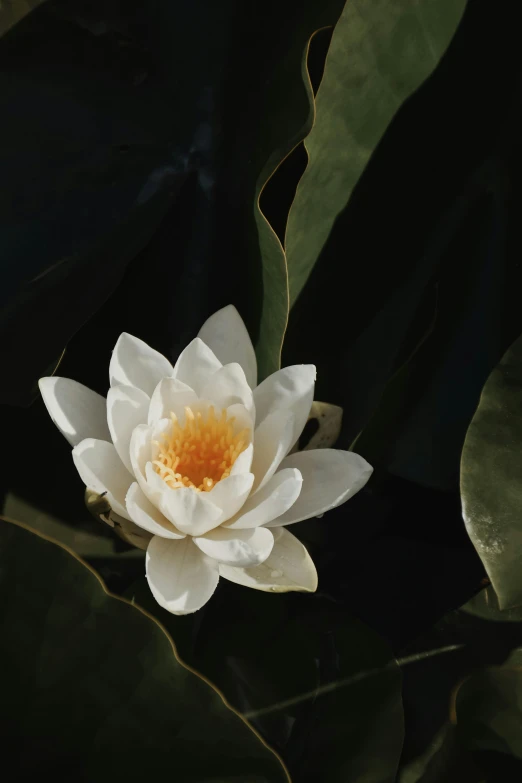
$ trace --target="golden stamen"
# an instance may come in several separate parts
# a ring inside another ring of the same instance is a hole
[[[171,413],[172,428],[170,434],[162,435],[163,442],[153,441],[158,448],[157,458],[153,462],[154,469],[171,488],[189,487],[199,491],[209,491],[220,481],[230,475],[231,469],[240,453],[245,450],[248,440],[247,428],[234,435],[234,417],[227,418],[226,408],[222,410],[220,417],[216,417],[214,407],[210,406],[206,418],[200,412],[194,413],[188,405],[185,409],[185,425],[181,427],[175,414]]]

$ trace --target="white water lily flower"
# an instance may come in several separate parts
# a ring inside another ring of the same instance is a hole
[[[157,603],[174,614],[188,614],[201,608],[214,593],[220,576],[237,583],[265,591],[317,590],[317,573],[307,550],[285,527],[320,514],[345,502],[367,482],[373,469],[363,458],[351,452],[327,449],[290,453],[304,427],[313,401],[315,366],[301,364],[279,370],[258,385],[255,352],[243,321],[232,305],[213,314],[174,364],[139,339],[125,333],[118,338],[110,363],[110,389],[106,399],[71,379],[52,377],[40,379],[41,395],[54,422],[73,447],[73,460],[87,488],[105,494],[115,514],[132,521],[151,535],[146,555],[146,577]]]

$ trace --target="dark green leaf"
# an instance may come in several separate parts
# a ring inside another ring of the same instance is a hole
[[[0,35],[2,35],[21,20],[29,13],[43,2],[43,0],[5,0],[0,5]]]
[[[459,733],[470,749],[477,751],[495,751],[522,760],[522,649],[514,651],[503,666],[492,668],[474,673],[464,682],[458,691],[456,701],[456,708]]]
[[[520,337],[506,353],[485,384],[477,410],[467,432],[461,462],[461,489],[464,521],[472,541],[488,573],[502,609],[522,605],[522,342]]]
[[[57,780],[72,779],[82,781],[146,780],[167,774],[179,781],[247,781],[257,783],[289,780],[278,758],[262,743],[245,721],[226,706],[218,692],[176,660],[173,644],[162,627],[143,611],[107,593],[97,575],[72,553],[18,525],[0,521],[0,657],[4,679],[1,703],[3,766],[18,776],[9,780],[26,780],[35,775],[52,774]]]
[[[303,129],[311,131],[304,141],[309,160],[307,168],[299,183],[288,219],[284,249],[260,210],[256,212],[263,263],[264,285],[263,315],[258,350],[264,373],[277,368],[287,320],[288,307],[293,305],[310,274],[327,239],[336,218],[346,205],[355,186],[373,152],[397,110],[430,74],[437,65],[455,31],[465,7],[465,0],[428,0],[422,3],[411,0],[391,4],[383,0],[364,2],[349,0],[335,28],[315,104]],[[310,87],[307,96],[314,101]]]
[[[295,301],[306,281],[326,241],[337,215],[344,209],[363,170],[393,117],[402,104],[434,70],[452,38],[464,10],[466,0],[402,0],[392,3],[382,0],[349,0],[334,31],[323,78],[317,95],[315,123],[305,142],[309,158],[308,166],[299,184],[288,220],[286,243],[291,305]]]
[[[307,61],[310,42],[317,30],[335,24],[343,5],[342,0],[328,0],[328,2],[300,5],[297,26],[286,41],[286,48],[276,72],[277,89],[272,89],[267,96],[267,104],[263,108],[263,114],[267,119],[260,149],[257,153],[261,165],[257,179],[254,196],[254,214],[262,266],[263,296],[259,340],[257,346],[259,368],[261,379],[280,367],[282,345],[287,323],[290,303],[289,298],[287,262],[281,241],[259,206],[260,196],[266,184],[286,157],[303,139],[310,130],[314,120],[313,94],[307,67]]]
[[[317,783],[320,779],[332,783],[390,783],[394,781],[402,746],[403,728],[400,672],[385,642],[369,629],[321,596],[292,594],[276,595],[262,593],[223,583],[209,604],[192,618],[171,616],[153,602],[145,582],[134,586],[129,594],[162,622],[181,645],[180,652],[183,658],[202,672],[224,692],[230,703],[245,714],[284,758],[294,779],[300,783]]]
[[[423,754],[412,761],[400,771],[397,783],[482,783],[483,775],[476,767],[469,752],[459,741],[456,725],[447,722],[437,734]]]

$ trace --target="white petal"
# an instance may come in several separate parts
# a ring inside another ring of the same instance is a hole
[[[158,419],[169,418],[171,413],[175,413],[179,418],[184,411],[185,406],[192,406],[198,401],[198,397],[194,391],[186,384],[177,379],[169,378],[164,378],[159,382],[154,391],[150,403],[148,414],[148,423],[153,425]]]
[[[223,522],[236,514],[243,505],[249,494],[253,485],[254,477],[253,473],[240,473],[235,475],[231,475],[217,483],[211,491],[207,493],[210,500],[223,511],[220,522]]]
[[[258,492],[250,496],[237,514],[231,519],[224,523],[224,527],[235,530],[253,528],[270,523],[289,509],[296,501],[301,491],[302,485],[302,477],[299,470],[289,468],[277,472]]]
[[[247,430],[248,436],[248,442],[251,442],[254,429],[254,419],[252,414],[246,409],[244,405],[237,403],[227,407],[227,418],[229,419],[234,418],[234,435],[244,430]]]
[[[252,442],[237,458],[232,467],[230,475],[232,476],[251,472],[250,471],[253,457],[254,447]]]
[[[373,469],[362,457],[352,452],[330,449],[319,449],[315,450],[297,452],[285,458],[281,464],[281,468],[295,468],[302,472],[303,480],[303,487],[299,497],[292,507],[268,526],[288,525],[318,515],[343,503],[358,492],[366,483],[370,477]]]
[[[129,334],[122,332],[116,344],[111,358],[109,370],[111,386],[118,384],[136,386],[150,396],[161,379],[172,375],[173,369],[171,363],[161,354],[147,345],[144,341]]]
[[[131,473],[133,472],[130,457],[130,442],[132,433],[135,427],[146,422],[149,403],[149,396],[138,387],[118,385],[109,389],[107,397],[107,419],[111,437],[120,458]]]
[[[151,427],[150,455],[148,459],[151,461],[157,460],[159,452],[165,440],[164,436],[169,436],[172,431],[172,420],[169,418],[165,418],[156,421]]]
[[[126,519],[130,519],[125,504],[125,498],[133,479],[119,457],[113,444],[105,441],[87,438],[75,447],[72,452],[73,460],[82,480],[87,487],[98,494],[105,494],[113,511]]]
[[[199,492],[191,488],[182,487],[174,489],[168,486],[154,470],[150,461],[146,466],[147,485],[153,494],[153,501],[172,524],[185,534],[192,536],[202,535],[218,525],[223,516],[223,511],[210,500],[209,493]],[[147,496],[151,498],[150,494],[146,492]]]
[[[178,541],[154,537],[148,547],[146,557],[146,574],[150,589],[157,602],[168,611],[177,615],[189,614],[198,610],[210,599],[216,588],[219,580],[218,564],[200,551],[189,537]]]
[[[232,304],[215,313],[205,322],[198,335],[212,350],[217,357],[224,365],[233,362],[239,363],[243,369],[248,383],[253,389],[257,382],[257,366],[255,352],[247,330],[243,321],[237,310]]]
[[[268,558],[274,545],[274,535],[266,528],[259,528],[247,530],[239,530],[231,531],[220,527],[211,531],[203,537],[194,537],[194,543],[207,555],[222,564],[239,567],[257,566]]]
[[[146,464],[152,459],[151,450],[153,429],[145,424],[137,426],[133,431],[130,444],[130,458],[133,473],[143,490],[143,484],[146,480]]]
[[[254,402],[256,410],[256,427],[273,412],[280,410],[290,410],[295,414],[294,431],[290,447],[294,445],[301,433],[307,421],[313,401],[316,370],[314,365],[295,365],[281,369],[264,380],[254,391]]]
[[[131,519],[140,527],[157,536],[172,539],[180,539],[186,536],[175,528],[154,505],[150,502],[142,491],[137,483],[131,485],[126,497],[126,507]]]
[[[253,492],[257,491],[271,478],[290,449],[294,431],[295,417],[292,413],[286,410],[272,412],[256,429],[254,435],[254,453],[251,469],[255,476]]]
[[[211,401],[219,408],[223,409],[235,404],[243,404],[250,414],[254,412],[253,394],[251,389],[247,382],[244,371],[238,363],[232,363],[224,366],[211,376],[204,385],[200,396]]]
[[[178,359],[174,368],[173,377],[181,381],[189,386],[200,396],[203,388],[208,378],[220,369],[222,365],[209,347],[198,337],[197,337],[183,350]]]
[[[110,434],[107,424],[105,399],[100,395],[74,380],[54,376],[39,379],[39,386],[44,402],[52,420],[71,445],[75,446],[87,437],[91,437],[102,440],[110,441]]]
[[[268,592],[282,592],[297,591],[314,592],[317,588],[317,573],[313,562],[303,544],[294,536],[284,528],[274,529],[274,546],[270,555],[262,564],[248,568],[242,568],[225,565],[219,565],[219,572],[224,578],[241,585]]]

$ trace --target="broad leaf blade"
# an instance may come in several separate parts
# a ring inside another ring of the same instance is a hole
[[[288,221],[285,243],[288,267],[290,299],[291,306],[302,289],[327,239],[336,217],[345,207],[356,184],[373,152],[400,106],[434,70],[452,38],[464,10],[466,0],[402,0],[392,3],[386,0],[349,0],[335,28],[322,81],[317,95],[315,123],[305,142],[310,162],[299,183]]]
[[[270,119],[265,125],[257,154],[261,165],[254,192],[254,210],[258,247],[250,251],[261,256],[263,293],[259,339],[256,348],[261,379],[280,368],[282,345],[287,324],[290,304],[289,297],[287,262],[284,249],[275,231],[261,210],[259,202],[261,194],[266,184],[286,157],[305,137],[312,127],[314,115],[313,95],[307,68],[308,53],[311,40],[318,30],[335,24],[342,9],[342,0],[328,0],[328,2],[301,4],[296,19],[296,27],[287,41],[286,52],[275,73],[277,80],[277,88],[270,87],[262,113]]]
[[[461,490],[464,521],[471,539],[488,573],[502,609],[522,605],[522,347],[522,336],[508,350],[485,384],[478,407],[467,432],[461,460]]]
[[[241,718],[226,706],[219,693],[175,659],[173,644],[162,627],[143,611],[105,592],[102,583],[88,567],[68,551],[18,525],[0,521],[0,658],[5,675],[2,694],[3,761],[7,768],[16,769],[21,779],[43,771],[56,773],[61,780],[66,770],[75,769],[84,781],[145,780],[171,770],[175,778],[190,781],[242,780],[263,783],[289,780],[280,762]]]
[[[471,675],[462,685],[458,691],[456,699],[456,709],[459,733],[467,746],[474,751],[495,751],[522,761],[522,649],[514,650],[504,665],[482,670]]]
[[[132,587],[129,594],[163,623],[175,639],[181,641],[183,657],[219,687],[232,705],[242,712],[281,754],[294,780],[307,783],[323,780],[329,783],[394,783],[402,747],[403,721],[400,671],[386,643],[373,631],[320,595],[268,594],[248,590],[223,582],[210,603],[194,619],[173,617],[156,605],[144,581]]]

